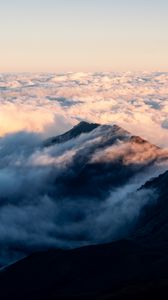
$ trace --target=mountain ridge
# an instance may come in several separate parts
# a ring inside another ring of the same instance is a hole
[[[48,179],[50,184],[44,192],[49,197],[55,200],[57,204],[56,208],[61,213],[54,215],[54,222],[52,226],[51,235],[72,243],[70,249],[55,249],[35,252],[29,256],[7,267],[0,270],[0,295],[3,299],[48,300],[73,298],[84,299],[125,299],[125,292],[129,297],[143,295],[154,295],[158,282],[158,289],[162,295],[162,279],[165,278],[164,290],[168,296],[168,232],[168,171],[163,172],[163,174],[155,176],[154,170],[158,167],[161,158],[167,157],[160,148],[137,136],[132,135],[117,125],[102,125],[93,123],[93,125],[83,121],[61,136],[55,137],[53,141],[45,147],[44,153],[53,154],[54,150],[62,152],[64,148],[73,153],[72,157],[65,165],[63,171]],[[144,197],[154,196],[154,201],[145,202],[137,213],[136,226],[129,232],[126,228],[133,213],[132,207],[136,201],[143,202]],[[138,188],[134,181],[136,176],[145,178],[145,183]],[[118,233],[109,231],[119,223],[122,217],[127,221],[118,227]],[[83,241],[92,244],[84,247],[74,246],[73,241],[77,245],[82,245]],[[116,214],[130,209],[131,214]],[[68,152],[65,152],[65,156],[59,165],[64,164]],[[154,177],[148,181],[145,176],[149,171],[149,178]],[[96,238],[99,234],[103,234],[101,239]],[[54,164],[52,176],[56,168]],[[72,225],[72,233],[68,230]],[[74,225],[80,228],[79,232]],[[85,132],[85,137],[80,135]],[[85,223],[89,226],[82,227]],[[58,219],[60,223],[60,229],[58,225]]]
[[[83,121],[82,121],[76,125],[72,128],[66,132],[60,135],[53,137],[50,138],[44,142],[44,146],[47,147],[54,145],[52,144],[62,143],[67,141],[78,136],[83,133],[87,133],[90,132],[100,126],[100,124],[96,123],[90,123]]]

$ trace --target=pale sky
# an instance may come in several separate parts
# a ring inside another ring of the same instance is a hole
[[[53,72],[76,71],[117,71],[140,70],[159,70],[168,71],[168,0],[53,0],[0,0],[0,72]]]

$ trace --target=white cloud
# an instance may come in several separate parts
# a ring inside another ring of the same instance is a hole
[[[132,73],[73,73],[51,74],[1,74],[0,81],[0,135],[20,130],[24,130],[45,132],[45,136],[55,135],[66,130],[81,119],[87,120],[91,122],[108,123],[116,123],[133,133],[141,136],[156,144],[163,146],[168,146],[168,132],[167,125],[168,103],[168,73],[161,73],[157,72],[153,73]]]

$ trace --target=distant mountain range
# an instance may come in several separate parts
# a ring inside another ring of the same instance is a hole
[[[137,215],[137,219],[132,229],[121,234],[111,240],[103,239],[92,241],[91,245],[74,249],[54,249],[36,252],[25,258],[1,270],[0,275],[0,294],[2,299],[50,300],[57,299],[140,299],[148,297],[157,297],[165,300],[168,296],[168,172],[167,161],[168,157],[165,151],[141,138],[133,135],[116,125],[111,126],[107,125],[92,124],[82,122],[64,134],[44,141],[43,147],[48,149],[61,144],[72,151],[75,143],[75,152],[68,166],[71,172],[64,171],[55,181],[59,188],[57,196],[65,198],[71,198],[77,202],[79,198],[96,205],[96,201],[103,202],[105,198],[111,197],[111,193],[118,191],[122,194],[122,201],[126,201],[131,192],[131,200],[126,207],[131,212],[128,216],[128,223],[132,211],[129,206],[136,201],[143,202],[145,197],[149,197],[149,201],[145,201]],[[83,216],[75,215],[77,224]],[[106,236],[105,230],[102,235]]]

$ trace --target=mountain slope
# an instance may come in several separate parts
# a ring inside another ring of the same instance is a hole
[[[148,200],[148,192],[142,195],[136,192],[138,188],[153,176],[160,174],[165,167],[166,153],[161,149],[139,137],[135,136],[118,126],[91,124],[84,122],[72,128],[71,133],[65,133],[66,139],[58,143],[53,143],[51,147],[42,147],[34,148],[29,152],[17,151],[16,147],[10,147],[10,151],[1,162],[2,166],[2,175],[9,176],[8,186],[0,197],[0,215],[3,237],[0,241],[0,265],[2,266],[18,259],[35,251],[53,248],[73,248],[93,244],[105,243],[124,238],[133,230],[142,209]]]
[[[135,239],[142,240],[143,244],[144,243],[150,247],[154,247],[158,248],[162,246],[168,250],[168,171],[156,178],[147,182],[143,187],[143,190],[147,189],[151,189],[156,196],[156,200],[154,204],[149,204],[144,207],[143,211],[139,221],[138,228],[135,234]]]
[[[123,240],[105,245],[92,246],[66,251],[51,251],[34,254],[8,268],[0,273],[0,294],[3,299],[27,299],[31,300],[44,299],[64,299],[68,298],[72,299],[76,298],[83,299],[102,299],[108,297],[110,298],[116,294],[122,295],[122,290],[126,289],[128,294],[136,296],[141,287],[148,290],[148,284],[154,287],[159,283],[162,278],[168,279],[168,258],[167,254],[163,255],[162,251],[155,251],[151,249],[147,249],[129,240]],[[139,288],[136,292],[137,285]]]
[[[36,253],[7,268],[0,272],[0,294],[3,299],[27,299],[31,300],[46,299],[128,299],[135,299],[141,299],[141,297],[150,297],[156,295],[162,297],[168,295],[168,255],[167,250],[160,242],[156,248],[152,244],[145,245],[146,237],[142,235],[140,238],[133,234],[129,239],[102,245],[90,246],[72,250],[55,250]],[[168,221],[168,214],[167,207],[168,205],[167,198],[163,198],[167,193],[167,188],[168,172],[156,178],[145,184],[144,189],[153,187],[157,188],[159,195],[158,202],[152,208],[152,215],[149,209],[148,212],[150,218],[157,218],[157,223],[158,227],[162,227],[162,218]],[[157,214],[160,204],[165,211],[164,216],[161,212],[159,219]],[[141,220],[141,225],[144,233],[146,221],[146,216],[143,225]],[[166,237],[161,235],[163,240],[168,237],[168,232]],[[151,231],[146,233],[150,235]],[[154,211],[157,215],[153,215]],[[166,192],[163,188],[166,188]]]
[[[142,278],[147,281],[152,279],[157,279],[159,275],[153,275],[151,271],[161,258],[161,254],[153,252],[146,251],[146,249],[130,241],[124,240],[110,244],[86,247],[67,251],[51,251],[35,254],[21,261],[0,273],[0,293],[3,299],[32,299],[53,299],[71,297],[79,298],[82,296],[87,299],[89,297],[103,297],[106,295],[115,293],[129,284],[140,282]],[[144,271],[144,263],[146,267]]]
[[[168,217],[167,192],[168,176],[166,172],[158,177],[166,167],[168,157],[166,152],[159,148],[117,126],[80,123],[77,127],[65,134],[65,138],[59,137],[47,147],[42,147],[24,158],[24,164],[13,164],[17,159],[10,161],[7,171],[11,174],[15,174],[18,182],[14,193],[7,194],[1,198],[0,214],[1,218],[1,226],[6,234],[0,241],[0,258],[5,254],[5,262],[11,262],[14,258],[18,259],[20,253],[28,257],[0,271],[0,295],[2,299],[53,299],[74,297],[88,299],[88,297],[98,299],[119,297],[125,294],[136,293],[136,289],[145,293],[153,293],[154,287],[158,283],[158,291],[163,286],[167,289],[168,276],[167,233],[167,221]],[[80,247],[84,245],[91,245],[86,247]],[[39,252],[47,249],[51,250]]]

